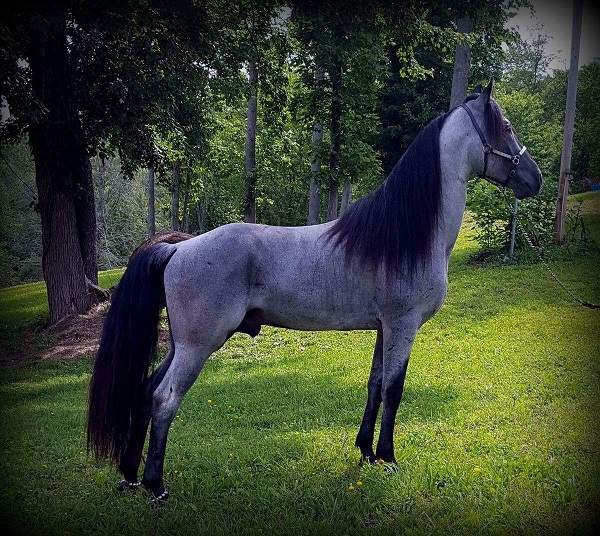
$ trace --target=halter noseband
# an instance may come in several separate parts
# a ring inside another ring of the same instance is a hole
[[[484,166],[482,176],[480,177],[488,179],[502,186],[506,186],[516,173],[516,169],[520,162],[520,158],[526,150],[526,146],[522,146],[521,150],[516,154],[512,155],[493,148],[487,141],[485,135],[476,120],[471,110],[464,103],[459,106],[464,109],[468,114],[475,129],[478,134],[483,146],[484,158]],[[488,158],[491,153],[501,157],[511,160],[512,164],[511,168],[504,182],[502,182],[486,175],[488,163]]]

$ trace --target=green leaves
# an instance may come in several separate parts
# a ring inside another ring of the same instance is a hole
[[[544,187],[538,196],[521,202],[519,208],[519,219],[526,222],[536,241],[541,244],[548,244],[552,238],[554,207],[556,195],[557,173],[562,141],[561,125],[558,121],[545,121],[544,116],[545,105],[539,93],[531,93],[523,89],[514,90],[505,84],[501,84],[496,91],[496,99],[504,110],[518,136],[521,143],[527,146],[528,151],[539,165],[545,180]],[[503,196],[499,195],[497,189],[484,181],[473,182],[469,190],[468,205],[476,225],[476,237],[483,250],[488,251],[503,250],[509,244],[511,215]],[[517,245],[521,243],[519,238]]]

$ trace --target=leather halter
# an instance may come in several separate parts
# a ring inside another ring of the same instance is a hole
[[[483,145],[484,159],[484,168],[481,177],[489,180],[505,187],[516,174],[516,169],[520,162],[520,158],[525,152],[527,148],[523,145],[517,154],[512,155],[496,149],[491,146],[487,141],[484,133],[483,132],[469,107],[462,103],[460,107],[464,109],[468,114],[475,129]],[[512,164],[511,168],[504,182],[501,181],[492,177],[487,177],[488,158],[491,153],[506,159],[511,160]]]

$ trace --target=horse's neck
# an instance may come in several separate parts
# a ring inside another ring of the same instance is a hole
[[[467,180],[473,171],[473,160],[478,149],[477,144],[465,134],[464,126],[461,122],[461,114],[451,113],[444,125],[440,134],[440,167],[442,186],[442,193],[440,217],[438,228],[438,236],[436,241],[440,248],[448,258],[454,246],[460,230],[466,205],[466,192]]]
[[[442,201],[440,222],[438,228],[440,244],[447,257],[449,256],[454,246],[460,230],[466,205],[466,183],[456,177],[452,180],[444,181],[442,192]]]

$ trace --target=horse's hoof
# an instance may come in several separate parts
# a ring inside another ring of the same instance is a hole
[[[376,461],[377,464],[382,466],[386,474],[394,474],[399,472],[399,468],[397,463],[395,460],[387,461],[380,458]]]
[[[360,462],[358,463],[362,466],[363,465],[373,465],[377,462],[376,458],[374,454],[369,454],[365,455],[361,455]]]
[[[117,483],[116,487],[117,491],[122,493],[127,492],[135,492],[140,485],[141,485],[141,481],[130,481],[123,479]]]
[[[168,490],[164,490],[163,492],[158,495],[156,495],[152,492],[149,500],[151,508],[157,508],[165,504],[169,496]]]

